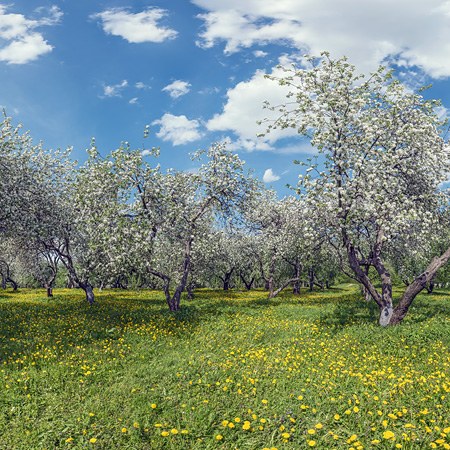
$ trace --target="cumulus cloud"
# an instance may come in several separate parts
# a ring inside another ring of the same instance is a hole
[[[106,97],[120,97],[122,92],[124,88],[128,86],[128,82],[127,80],[123,80],[123,81],[117,84],[113,85],[104,85],[103,88],[103,96]]]
[[[254,56],[259,58],[263,58],[267,56],[268,54],[268,53],[261,50],[255,50],[253,53]]]
[[[171,97],[175,99],[180,97],[186,94],[190,91],[191,84],[185,81],[180,80],[176,80],[165,87],[161,90],[168,92]]]
[[[184,115],[176,116],[166,112],[160,119],[153,122],[152,125],[159,125],[161,130],[155,135],[164,141],[170,141],[174,146],[181,145],[198,140],[203,136],[199,130],[200,126],[199,120],[190,120]]]
[[[12,64],[24,64],[37,59],[41,55],[51,52],[53,48],[36,29],[43,26],[51,26],[59,23],[63,15],[62,11],[56,6],[52,6],[49,8],[39,8],[35,10],[35,14],[36,18],[28,18],[21,14],[8,13],[6,5],[0,5],[0,39],[4,40],[5,44],[0,49],[0,60]]]
[[[288,88],[266,78],[264,71],[257,71],[251,79],[239,83],[227,91],[225,104],[221,113],[216,114],[206,124],[207,129],[211,131],[231,131],[237,136],[237,140],[233,145],[234,149],[238,147],[248,151],[259,150],[273,150],[273,143],[280,139],[296,135],[296,129],[274,130],[265,137],[257,137],[258,134],[263,133],[266,129],[267,124],[258,125],[257,121],[265,119],[274,120],[278,113],[262,109],[264,101],[268,101],[272,104],[278,104],[284,100],[288,92]],[[278,69],[274,68],[270,75],[281,75]]]
[[[131,43],[137,43],[150,42],[159,43],[176,37],[178,33],[172,29],[158,24],[162,19],[167,16],[167,11],[160,8],[148,8],[141,12],[137,13],[133,13],[125,8],[110,8],[102,12],[92,15],[91,18],[100,20],[105,33],[121,37]]]
[[[280,179],[280,176],[276,175],[271,168],[267,169],[266,169],[263,176],[263,180],[265,183],[269,183],[277,181]]]
[[[286,44],[302,52],[317,54],[324,50],[330,51],[334,57],[345,55],[363,71],[372,70],[382,61],[391,60],[406,67],[417,66],[434,78],[450,76],[450,2],[446,0],[398,0],[394,2],[386,0],[366,0],[363,5],[357,0],[336,1],[332,0],[279,0],[275,2],[256,0],[192,0],[195,4],[205,11],[200,17],[205,24],[198,43],[202,47],[211,47],[223,41],[225,53],[233,53],[243,48],[274,43]]]

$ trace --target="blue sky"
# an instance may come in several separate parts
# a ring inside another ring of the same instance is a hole
[[[336,57],[345,55],[363,71],[370,71],[382,63],[394,66],[400,78],[413,87],[431,82],[434,86],[428,94],[450,106],[450,2],[446,0],[364,0],[196,0],[114,1],[77,0],[45,1],[18,0],[10,3],[0,2],[0,105],[48,148],[74,146],[73,157],[82,161],[91,138],[95,137],[100,151],[105,153],[118,147],[121,141],[128,141],[132,148],[161,147],[160,161],[163,167],[192,170],[196,166],[189,160],[189,153],[208,146],[211,142],[227,139],[258,177],[284,194],[286,183],[295,184],[299,169],[292,161],[308,157],[311,150],[308,144],[289,134],[277,133],[265,139],[255,137],[260,130],[255,122],[268,114],[261,108],[264,100],[283,101],[283,89],[264,78],[264,73],[272,73],[279,62],[287,63],[306,53],[317,54],[326,49]],[[150,136],[144,142],[143,131],[146,125],[150,126]]]

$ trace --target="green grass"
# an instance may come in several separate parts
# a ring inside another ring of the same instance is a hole
[[[323,449],[407,449],[450,448],[450,295],[443,291],[418,297],[410,314],[401,326],[383,329],[376,325],[376,310],[360,298],[351,284],[328,291],[304,294],[296,298],[286,294],[269,302],[263,292],[228,292],[200,290],[193,301],[183,300],[183,309],[176,315],[169,313],[159,292],[104,291],[97,294],[97,303],[89,309],[78,290],[57,290],[54,299],[46,299],[44,291],[22,290],[18,293],[0,291],[0,449],[252,449],[297,449],[313,447]]]

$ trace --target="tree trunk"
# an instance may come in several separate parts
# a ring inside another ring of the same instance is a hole
[[[234,268],[233,268],[228,272],[226,272],[223,278],[221,276],[220,279],[222,280],[223,284],[223,290],[227,291],[228,290],[231,288],[231,278],[234,271]]]
[[[46,289],[47,295],[47,297],[53,297],[53,288],[50,286],[49,285]]]
[[[278,292],[274,294],[274,287],[275,267],[276,259],[275,254],[271,257],[271,261],[269,271],[269,276],[267,282],[267,287],[269,291],[269,298],[272,298],[276,296]]]
[[[269,299],[275,298],[279,293],[292,283],[296,282],[299,280],[296,278],[294,278],[287,281],[280,287],[276,290],[272,291],[269,292]]]
[[[13,291],[17,291],[18,287],[17,281],[16,283],[12,278],[8,277],[6,281],[10,283],[13,289]]]
[[[312,267],[310,267],[308,271],[309,281],[309,289],[312,293],[313,290],[314,284],[314,276],[315,278],[314,268]]]
[[[169,309],[170,311],[174,312],[179,310],[180,306],[181,296],[186,287],[188,278],[190,272],[191,260],[191,254],[193,239],[189,238],[185,244],[184,261],[183,259],[182,276],[180,282],[176,288],[172,297],[170,291],[170,277],[158,271],[152,269],[148,267],[147,269],[149,273],[163,280],[163,289]]]
[[[298,258],[295,258],[293,261],[285,258],[285,260],[288,264],[292,266],[293,270],[293,279],[297,279],[293,283],[293,294],[296,295],[300,295],[301,289],[301,283],[300,278],[302,270],[302,266],[300,263]]]
[[[255,277],[252,277],[250,281],[248,283],[247,281],[241,271],[240,276],[240,277],[245,286],[247,290],[251,290],[255,279]]]
[[[66,286],[68,289],[72,289],[75,288],[75,283],[71,276],[70,275],[69,273],[67,276],[67,281]]]
[[[94,304],[95,300],[95,298],[92,285],[88,282],[83,282],[85,283],[78,283],[83,290],[85,291],[86,299],[90,306],[91,306]]]
[[[414,299],[436,275],[437,271],[447,263],[450,258],[450,246],[442,255],[433,259],[424,272],[420,275],[409,285],[396,306],[389,324],[394,325],[401,323],[408,311]]]
[[[194,299],[194,287],[193,283],[189,283],[187,286],[187,298],[190,300]]]
[[[432,294],[434,290],[435,284],[434,279],[435,277],[433,276],[430,280],[428,284],[426,285],[426,289],[428,294]]]

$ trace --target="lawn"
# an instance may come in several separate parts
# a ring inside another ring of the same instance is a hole
[[[303,293],[299,298],[290,294],[268,301],[264,292],[229,292],[198,290],[194,301],[183,300],[183,309],[177,315],[168,312],[161,293],[149,291],[105,291],[97,293],[97,303],[90,309],[79,290],[56,290],[54,299],[46,299],[45,292],[36,290],[0,291],[0,449],[252,449],[298,449],[314,447],[321,449],[411,449],[450,448],[450,295],[443,291],[419,297],[404,323],[397,327],[382,329],[376,325],[376,311],[359,296],[352,285],[342,285],[326,292]]]

